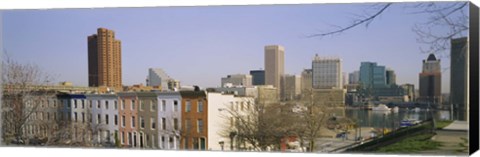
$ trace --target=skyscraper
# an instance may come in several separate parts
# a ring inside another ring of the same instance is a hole
[[[121,41],[116,39],[114,31],[103,28],[98,28],[97,33],[90,36],[88,36],[88,60],[89,68],[88,66],[89,85],[94,87],[101,86],[113,87],[121,91],[122,85],[121,55]]]
[[[305,69],[302,71],[301,78],[301,85],[302,83],[301,88],[302,86],[301,91],[304,92],[302,91],[307,91],[311,89],[313,85],[312,86],[313,73],[312,69]]]
[[[320,89],[343,89],[342,80],[341,61],[339,58],[331,57],[333,58],[323,57],[319,57],[317,53],[312,62],[313,79],[312,80],[313,84],[313,88]]]
[[[387,69],[386,72],[386,84],[389,85],[395,85],[396,83],[396,76],[395,71],[391,69]]]
[[[469,55],[468,40],[466,36],[461,38],[451,39],[451,53],[450,57],[451,61],[450,69],[451,67],[450,97],[451,101],[450,101],[455,109],[454,112],[454,118],[458,120],[467,120],[468,105],[469,97],[469,86],[468,82],[469,77],[468,73],[469,69]]]
[[[251,87],[252,85],[252,76],[248,74],[235,74],[233,75],[227,75],[227,77],[225,77],[221,78],[221,87],[226,87],[228,83],[229,84],[236,86]]]
[[[285,74],[287,75],[283,75],[282,80],[282,84],[281,99],[284,100],[295,100],[295,98],[301,94],[301,77],[296,75],[289,75]]]
[[[355,71],[351,73],[349,73],[349,84],[358,84],[360,78],[359,78],[360,76],[359,71]]]
[[[435,104],[441,104],[441,71],[440,60],[436,58],[434,54],[430,54],[426,60],[423,60],[423,66],[422,71],[419,75],[419,101],[432,103]]]
[[[280,83],[281,78],[284,74],[284,57],[285,53],[283,47],[279,45],[269,45],[265,47],[265,85],[272,85],[277,88],[280,88]]]
[[[359,82],[361,83],[364,88],[370,87],[371,88],[379,88],[386,87],[387,83],[386,75],[386,70],[385,66],[380,66],[376,64],[378,63],[372,62],[361,62],[360,71],[360,78]]]
[[[265,85],[265,71],[263,70],[252,70],[251,69],[250,74],[252,77],[252,85]]]

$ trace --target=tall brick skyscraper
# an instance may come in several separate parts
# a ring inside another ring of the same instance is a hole
[[[121,41],[116,39],[114,31],[103,28],[98,28],[97,33],[90,36],[88,36],[88,72],[89,86],[94,87],[102,86],[113,87],[119,91],[122,87],[122,82],[121,59]]]

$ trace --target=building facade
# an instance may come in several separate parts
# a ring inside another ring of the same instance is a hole
[[[265,71],[263,70],[252,70],[251,69],[250,74],[252,77],[252,85],[265,85]]]
[[[297,75],[284,75],[282,78],[281,99],[285,101],[287,101],[294,100],[300,96],[301,92],[301,77]]]
[[[166,72],[162,70],[164,69],[158,68],[149,68],[148,77],[147,75],[146,84],[148,86],[160,86],[161,88],[161,90],[169,90],[169,82],[172,78],[165,73]]]
[[[390,86],[392,85],[396,85],[396,76],[395,71],[391,69],[387,69],[386,72],[386,84]]]
[[[120,119],[120,125],[119,129],[120,135],[120,141],[122,146],[132,148],[139,147],[138,123],[138,100],[137,96],[135,92],[122,92],[117,94],[118,96],[118,100],[120,103],[119,115]]]
[[[264,61],[265,67],[265,85],[272,85],[277,88],[280,88],[281,82],[281,78],[284,74],[284,61],[285,51],[283,47],[279,45],[267,45],[269,46],[265,46],[265,63]]]
[[[419,75],[419,101],[423,102],[430,103],[437,105],[442,104],[441,91],[442,86],[441,85],[441,71],[440,60],[436,58],[434,54],[430,54],[426,60],[423,60],[423,66],[422,71]]]
[[[207,142],[208,144],[208,127],[208,110],[206,110],[208,103],[205,91],[197,91],[179,91],[182,98],[181,103],[181,122],[182,126],[181,137],[181,143],[180,148],[186,150],[206,150],[208,147]]]
[[[160,125],[158,128],[158,139],[160,148],[167,149],[174,149],[176,150],[180,149],[180,145],[182,126],[181,122],[182,118],[181,115],[182,111],[181,106],[182,108],[181,102],[182,98],[179,92],[175,92],[171,91],[167,92],[156,92],[157,96],[157,100],[159,103],[158,112],[157,114],[158,120],[157,120]]]
[[[90,36],[88,36],[88,73],[89,85],[94,87],[103,86],[112,87],[118,90],[122,90],[122,84],[121,51],[121,41],[116,39],[115,38],[115,32],[111,30],[104,28],[98,28],[97,33]]]
[[[139,147],[142,148],[150,148],[154,149],[156,148],[165,149],[159,145],[158,132],[159,127],[164,125],[158,121],[158,112],[163,110],[159,104],[157,100],[157,95],[152,92],[136,92],[138,100],[138,105],[139,103],[137,114],[138,112],[138,125]]]
[[[450,94],[451,103],[454,109],[454,119],[459,120],[467,120],[468,115],[469,97],[469,54],[468,37],[464,37],[462,38],[451,39],[451,56],[450,54],[451,63],[450,67],[451,69],[450,76],[451,80],[450,85],[451,85]]]
[[[311,89],[313,87],[313,83],[312,81],[313,77],[313,73],[312,69],[304,69],[302,72],[301,77],[301,81],[300,81],[302,85],[301,89],[302,93],[303,91],[307,91]]]
[[[352,84],[358,84],[360,79],[360,73],[359,71],[355,71],[351,73],[349,73],[349,82],[347,83]]]
[[[342,81],[342,72],[341,59],[337,58],[323,58],[318,56],[318,53],[314,58],[312,62],[312,68],[313,76],[312,80],[313,88],[322,89],[341,89],[343,88]]]
[[[252,75],[246,74],[236,74],[232,75],[227,75],[227,77],[225,77],[221,78],[221,87],[232,86],[236,86],[251,87],[252,85]]]

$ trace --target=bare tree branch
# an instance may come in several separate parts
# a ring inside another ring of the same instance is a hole
[[[365,18],[356,20],[350,25],[345,27],[341,27],[341,28],[336,30],[324,33],[315,34],[307,36],[307,38],[320,37],[322,37],[330,35],[338,34],[358,26],[362,24],[365,24],[367,28],[371,22],[377,17],[383,13],[386,9],[390,7],[392,3],[387,3],[379,10],[374,14]]]

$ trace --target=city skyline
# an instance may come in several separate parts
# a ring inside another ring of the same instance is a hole
[[[88,86],[87,66],[87,44],[85,37],[94,33],[97,28],[102,27],[115,31],[117,38],[122,39],[122,61],[123,85],[143,84],[149,68],[161,68],[184,85],[199,85],[203,87],[220,87],[220,78],[230,74],[248,74],[250,70],[264,69],[264,46],[276,44],[285,47],[285,74],[300,75],[303,69],[311,69],[311,60],[317,52],[320,56],[337,56],[342,59],[342,71],[349,73],[359,69],[360,63],[365,61],[376,62],[394,70],[397,77],[397,84],[411,83],[418,89],[418,74],[422,69],[422,61],[428,54],[420,53],[419,48],[426,46],[417,43],[411,28],[415,22],[420,22],[428,17],[408,14],[400,7],[393,8],[370,25],[368,29],[357,28],[343,34],[321,39],[303,37],[325,28],[326,23],[332,24],[348,22],[349,13],[340,11],[347,8],[352,12],[368,8],[368,4],[320,4],[316,5],[231,6],[209,7],[175,7],[96,9],[37,10],[3,11],[3,39],[6,52],[12,57],[20,62],[37,64],[48,73],[58,76],[56,82],[69,81],[80,86]],[[449,92],[449,69],[442,72],[442,93]],[[442,67],[449,67],[450,59],[440,56]],[[334,17],[326,17],[327,13],[339,13]],[[40,40],[44,38],[57,39],[55,40]],[[28,43],[29,47],[21,46]],[[54,46],[60,42],[64,44]],[[157,20],[161,22],[151,22]]]

